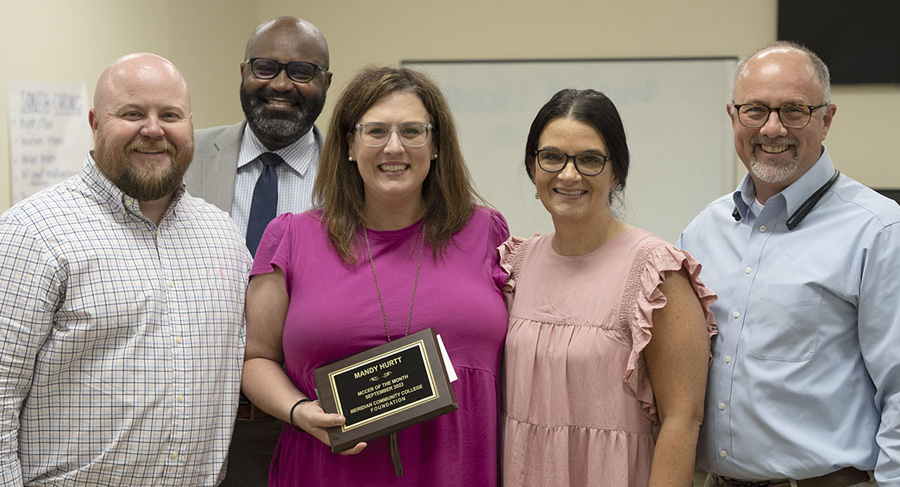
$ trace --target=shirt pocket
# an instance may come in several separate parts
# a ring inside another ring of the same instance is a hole
[[[753,317],[748,316],[749,326],[745,322],[745,331],[751,355],[758,359],[765,360],[798,362],[809,360],[816,351],[819,332],[819,322],[817,310],[822,300],[822,288],[809,285],[792,285],[770,284],[764,286],[752,308]]]

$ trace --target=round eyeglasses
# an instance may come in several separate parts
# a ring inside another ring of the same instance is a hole
[[[768,121],[770,115],[773,111],[777,113],[780,121],[785,128],[800,129],[804,128],[809,124],[813,112],[817,109],[827,106],[827,104],[816,105],[788,104],[773,108],[763,104],[753,103],[749,104],[733,104],[734,108],[737,112],[739,122],[744,126],[750,128],[759,128],[764,126]]]
[[[313,79],[318,71],[327,72],[327,70],[316,64],[303,61],[294,61],[287,63],[282,63],[272,59],[266,58],[251,58],[245,62],[250,66],[252,74],[257,78],[265,80],[273,79],[283,70],[285,70],[289,78],[295,82],[306,83]]]
[[[429,133],[434,130],[433,125],[420,122],[406,122],[396,127],[380,122],[371,122],[367,123],[357,123],[354,128],[358,131],[361,142],[366,146],[371,147],[382,147],[386,145],[390,139],[392,132],[396,131],[402,145],[408,148],[415,148],[424,146],[427,142]]]
[[[577,172],[585,176],[595,176],[600,174],[605,167],[606,162],[611,158],[596,152],[585,152],[575,155],[570,155],[557,149],[542,149],[535,151],[535,153],[538,164],[542,170],[551,173],[557,173],[562,171],[570,159],[574,162],[575,168]]]

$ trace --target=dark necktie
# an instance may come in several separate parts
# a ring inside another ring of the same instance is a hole
[[[277,154],[270,152],[266,152],[256,158],[264,164],[264,169],[257,181],[254,189],[249,216],[246,238],[247,246],[251,254],[255,255],[263,233],[269,222],[276,216],[278,196],[278,180],[276,167],[285,161]]]

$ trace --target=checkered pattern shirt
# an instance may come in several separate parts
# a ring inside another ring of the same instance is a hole
[[[312,207],[312,194],[314,182],[318,171],[319,151],[318,131],[315,127],[291,145],[274,152],[283,158],[286,164],[281,164],[276,167],[278,178],[278,191],[277,214],[305,212]],[[235,193],[231,214],[242,235],[246,235],[253,193],[257,181],[262,173],[264,164],[256,158],[267,150],[253,133],[249,126],[245,126],[241,144],[235,181]]]
[[[98,169],[89,155],[81,174],[21,202],[0,216],[0,486],[214,486],[222,476],[236,411],[245,337],[243,307],[250,258],[243,239],[227,214],[180,189],[159,226],[142,215],[137,201],[118,190]]]

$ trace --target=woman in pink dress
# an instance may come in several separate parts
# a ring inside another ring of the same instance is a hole
[[[460,151],[449,107],[435,84],[420,73],[402,68],[368,68],[351,80],[336,104],[313,193],[321,208],[302,214],[282,214],[268,225],[255,257],[247,298],[247,346],[242,382],[244,393],[256,404],[284,422],[268,479],[271,486],[435,486],[497,486],[499,481],[499,369],[507,318],[502,289],[507,274],[500,267],[496,248],[510,236],[501,214],[480,206]],[[451,383],[459,410],[396,432],[396,443],[384,437],[357,444],[342,455],[332,453],[325,428],[344,424],[345,417],[325,413],[317,401],[313,371],[324,365],[430,327],[440,334],[458,379]]]
[[[568,89],[555,94],[534,119],[526,144],[525,167],[554,223],[554,232],[527,240],[512,237],[501,248],[501,263],[511,274],[505,287],[510,313],[505,355],[505,400],[502,465],[504,486],[684,487],[692,484],[697,436],[702,421],[710,338],[717,331],[709,306],[716,296],[699,281],[700,265],[694,258],[654,235],[624,223],[610,210],[615,195],[624,188],[630,161],[622,122],[613,103],[602,92]]]

